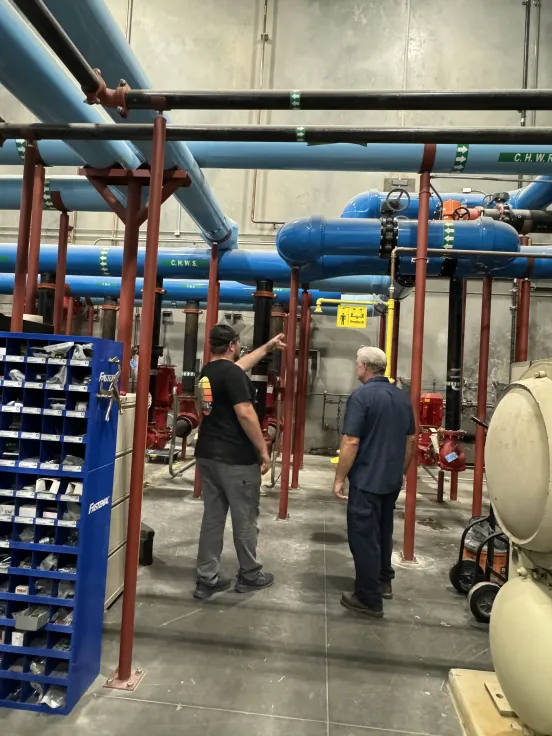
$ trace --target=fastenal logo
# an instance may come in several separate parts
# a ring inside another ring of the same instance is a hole
[[[106,374],[105,372],[101,372],[100,375],[99,379],[100,383],[105,382],[111,382],[115,380],[117,376],[117,374]]]
[[[110,502],[110,497],[108,496],[96,502],[91,503],[89,507],[88,515],[89,515],[108,505]]]

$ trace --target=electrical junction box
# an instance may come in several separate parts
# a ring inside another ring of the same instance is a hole
[[[393,189],[397,189],[399,188],[412,193],[416,192],[416,181],[414,178],[396,177],[384,177],[383,191],[388,192]]]

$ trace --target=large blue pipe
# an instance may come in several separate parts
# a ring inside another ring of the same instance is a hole
[[[64,209],[68,211],[111,212],[110,208],[103,198],[88,181],[85,177],[77,176],[59,176],[55,177],[46,177],[45,184],[44,209],[50,209],[55,208],[51,198],[52,193],[56,193],[61,200]],[[8,176],[0,177],[0,209],[11,210],[17,210],[20,206],[22,180],[20,176]],[[122,204],[126,206],[126,193],[127,187],[109,187]],[[144,188],[142,195],[143,204],[147,201],[149,194],[149,188]]]
[[[310,146],[305,143],[268,143],[258,142],[241,143],[190,141],[187,145],[201,168],[344,171],[368,171],[385,172],[390,171],[417,172],[421,169],[425,146],[419,144],[370,144],[363,146],[352,144],[337,144]],[[552,174],[552,146],[531,146],[463,144],[459,141],[458,145],[448,144],[437,144],[436,160],[432,168],[433,173],[467,174],[528,175]]]
[[[377,256],[381,248],[382,228],[380,220],[347,218],[326,219],[318,215],[286,223],[277,233],[276,244],[279,253],[286,262],[292,265],[303,266],[323,257],[334,256]],[[430,221],[429,226],[428,248],[455,249],[510,251],[517,252],[519,248],[519,237],[516,231],[506,223],[483,217],[473,221]],[[416,247],[418,221],[399,220],[397,245],[403,247]]]
[[[117,298],[121,290],[121,277],[105,279],[87,276],[74,276],[68,275],[65,282],[70,286],[72,296],[80,298],[89,298],[100,302],[107,297]],[[165,291],[163,299],[165,304],[185,305],[187,301],[193,300],[205,304],[208,299],[208,280],[174,280],[166,279],[163,284]],[[250,310],[254,302],[253,295],[257,288],[234,282],[221,281],[220,286],[220,303],[219,310],[225,309],[225,305],[233,307],[248,307]],[[0,274],[0,294],[12,294],[14,286],[14,274]],[[318,298],[331,299],[340,298],[345,295],[334,291],[323,291],[312,289],[310,291],[314,304]],[[283,288],[276,288],[275,293],[276,299],[285,305],[289,304],[289,289]],[[135,292],[136,302],[140,305],[143,287],[143,279],[137,279]],[[374,299],[385,294],[368,294]],[[369,317],[373,314],[372,307],[369,312]]]
[[[101,123],[106,121],[100,111],[83,103],[83,94],[73,79],[40,42],[24,20],[7,0],[0,0],[0,82],[35,115],[45,123]],[[132,168],[139,166],[141,162],[129,145],[121,141],[82,141],[71,143],[71,148],[87,163],[96,167],[107,167],[119,163],[125,167]]]
[[[519,209],[546,209],[552,202],[552,176],[541,176],[523,188],[511,193],[509,203],[512,207]]]
[[[356,195],[348,202],[343,211],[341,217],[346,218],[378,218],[381,214],[381,208],[387,199],[388,193],[375,190],[370,190]],[[469,193],[444,193],[440,195],[442,201],[451,200],[460,201],[464,206],[473,207],[482,205],[485,195],[477,192]],[[398,217],[405,217],[409,219],[417,219],[418,215],[419,199],[419,193],[410,193],[410,201],[406,208],[396,213]],[[432,219],[439,214],[441,202],[438,197],[433,195],[430,199],[430,208],[429,214]],[[403,206],[408,202],[404,196],[401,201]]]
[[[389,279],[386,275],[387,263],[379,258],[361,256],[344,259],[339,256],[328,256],[311,265],[302,272],[302,281],[308,283],[314,288],[336,291],[346,290],[358,293],[385,293],[389,285]],[[239,249],[221,253],[219,271],[221,280],[245,282],[254,285],[258,279],[271,279],[278,288],[288,286],[290,281],[290,268],[275,251],[251,251]],[[67,259],[67,271],[73,275],[120,276],[122,272],[123,247],[104,247],[89,245],[79,246],[69,245]],[[202,249],[193,249],[184,251],[173,249],[160,249],[158,259],[158,275],[164,278],[182,278],[203,279],[208,277],[209,265],[209,251]],[[57,264],[57,246],[44,244],[40,251],[40,271],[55,273]],[[12,244],[0,244],[0,273],[14,273],[16,246]],[[138,274],[142,276],[146,251],[141,247],[138,252]],[[373,276],[363,274],[382,274]],[[348,277],[345,281],[340,276]]]
[[[352,144],[332,144],[317,146],[299,143],[247,143],[190,141],[185,144],[200,168],[327,171],[384,172],[391,170],[410,172],[419,172],[423,154],[423,145],[413,144],[370,144],[365,147]],[[458,146],[439,144],[437,148],[438,155],[432,173],[469,174],[525,175],[552,174],[552,146],[470,145],[467,160],[463,169],[457,169],[455,164]],[[40,141],[38,147],[42,158],[48,166],[80,165],[81,160],[63,141]],[[0,165],[17,165],[22,162],[15,141],[9,140],[0,149]],[[80,3],[68,3],[69,7],[75,5],[80,9]]]
[[[115,20],[103,0],[80,0],[74,3],[63,0],[47,0],[46,4],[92,67],[99,67],[108,86],[115,87],[123,76],[132,88],[151,88],[150,82]],[[184,142],[168,142],[165,147],[165,168],[178,167],[187,171],[192,181],[192,186],[177,190],[175,196],[198,226],[207,243],[222,242],[221,247],[226,248],[237,247],[237,225],[227,218],[215,199],[201,170]],[[132,123],[152,123],[156,115],[156,111],[145,110],[132,112]],[[147,160],[151,160],[152,145],[149,141],[135,144]],[[117,123],[121,120],[119,113],[114,110],[106,110]]]

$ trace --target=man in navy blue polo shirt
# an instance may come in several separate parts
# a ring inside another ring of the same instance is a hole
[[[394,507],[402,485],[403,478],[413,458],[416,446],[415,421],[408,393],[398,388],[384,376],[387,363],[385,353],[376,347],[362,347],[357,353],[356,374],[361,384],[348,399],[343,428],[343,434],[333,491],[339,499],[348,499],[347,519],[349,544],[354,561],[356,574],[354,593],[342,595],[341,602],[345,607],[375,618],[383,617],[382,598],[392,598],[391,581],[395,575],[391,563]],[[349,480],[348,496],[344,488],[347,476]]]

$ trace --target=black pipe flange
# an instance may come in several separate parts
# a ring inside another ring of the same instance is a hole
[[[379,258],[389,258],[393,249],[397,246],[398,240],[398,224],[396,219],[392,216],[382,214],[381,221],[381,232]]]

